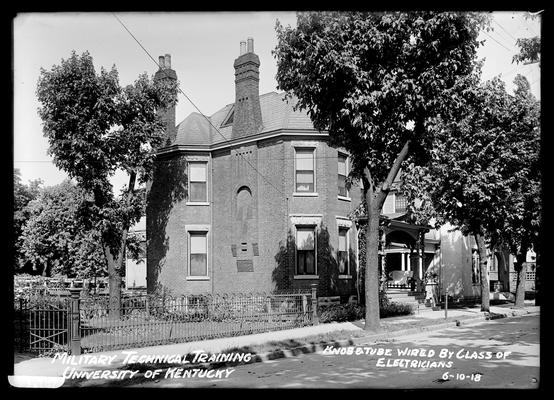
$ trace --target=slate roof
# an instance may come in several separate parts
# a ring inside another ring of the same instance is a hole
[[[227,105],[212,115],[208,117],[213,125],[219,129],[220,135],[201,114],[195,112],[186,117],[176,128],[177,132],[174,144],[181,145],[204,145],[209,146],[224,142],[232,138],[232,124],[222,125],[228,118],[234,107],[234,103]],[[262,118],[262,129],[260,133],[268,132],[280,129],[289,129],[314,130],[313,124],[305,111],[293,111],[293,106],[296,102],[296,99],[285,100],[285,93],[270,92],[259,96]]]

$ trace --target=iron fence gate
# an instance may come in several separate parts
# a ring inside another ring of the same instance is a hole
[[[69,303],[65,298],[56,304],[43,304],[39,307],[32,307],[28,309],[28,326],[29,336],[28,347],[30,351],[42,353],[53,350],[60,351],[67,351],[70,334],[70,324],[68,324],[68,317],[70,314]]]

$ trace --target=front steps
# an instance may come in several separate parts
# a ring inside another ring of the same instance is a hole
[[[425,292],[416,292],[405,289],[389,288],[386,290],[386,294],[390,302],[407,304],[411,305],[417,309],[422,305],[425,305]]]

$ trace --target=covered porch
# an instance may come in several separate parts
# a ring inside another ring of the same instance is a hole
[[[427,274],[429,267],[435,264],[441,241],[428,234],[432,227],[425,225],[419,225],[383,216],[380,233],[381,237],[380,244],[380,267],[381,279],[384,289],[392,288],[407,289],[418,291],[424,291],[423,286],[429,278]]]
[[[392,215],[381,215],[380,222],[379,267],[380,282],[381,288],[393,297],[414,296],[426,299],[426,303],[433,306],[436,301],[435,294],[438,283],[440,259],[440,241],[438,232],[428,225],[421,225],[408,222],[406,214]],[[363,234],[366,221],[366,217],[361,217],[356,220],[359,231]]]

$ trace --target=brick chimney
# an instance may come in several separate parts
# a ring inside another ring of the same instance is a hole
[[[240,49],[240,56],[234,61],[235,75],[235,89],[236,93],[232,132],[232,138],[244,137],[258,133],[262,126],[262,121],[259,97],[259,69],[260,63],[259,58],[254,52],[254,43],[253,38],[248,38],[247,42],[241,40]]]
[[[175,141],[176,136],[175,115],[175,107],[174,105],[169,108],[165,110],[160,110],[160,114],[165,122],[166,136],[166,140],[164,141],[164,145],[168,145]],[[176,81],[177,77],[176,73],[171,67],[171,54],[165,54],[165,56],[159,56],[159,70],[155,73],[154,80],[172,80]]]

